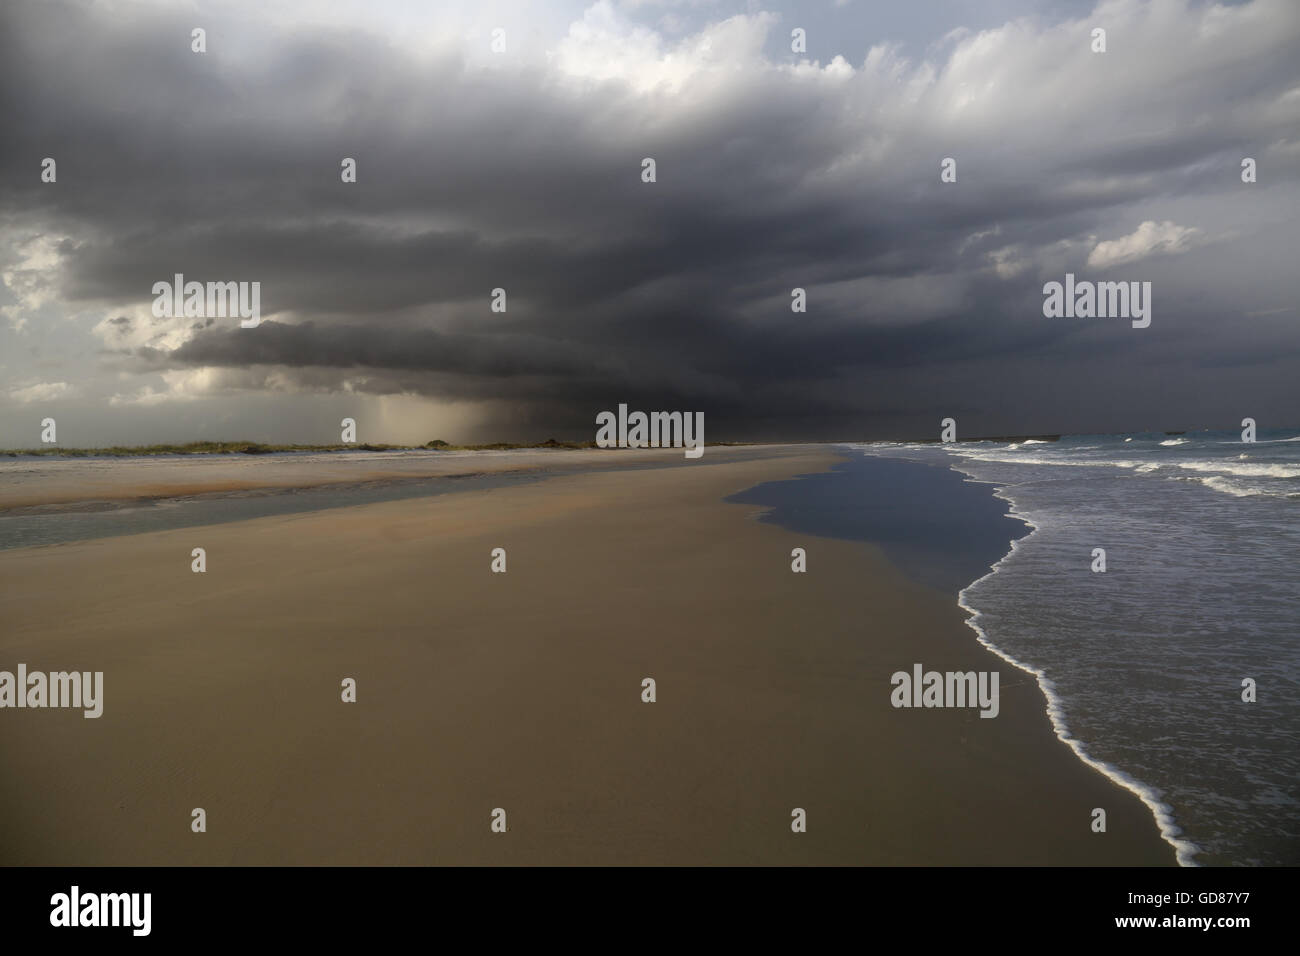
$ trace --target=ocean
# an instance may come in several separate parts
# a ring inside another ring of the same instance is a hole
[[[1031,532],[1015,539],[1006,555],[960,591],[959,600],[973,615],[969,623],[985,643],[1040,677],[1058,734],[1091,764],[1143,795],[1183,864],[1300,865],[1300,462],[1300,434],[1262,431],[1251,444],[1235,432],[1068,436],[1054,442],[853,445],[860,456],[942,464],[991,490]],[[1242,701],[1245,679],[1256,682],[1256,702]],[[1105,572],[1093,571],[1097,547],[1105,550]]]

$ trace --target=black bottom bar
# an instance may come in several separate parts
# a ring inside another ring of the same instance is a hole
[[[705,929],[739,939],[829,944],[835,938],[884,941],[900,934],[919,943],[951,939],[979,943],[1039,932],[1043,943],[1100,937],[1183,942],[1196,938],[1231,944],[1254,933],[1284,930],[1296,872],[1287,869],[1051,870],[1015,869],[686,869],[162,868],[0,869],[0,905],[6,940],[33,938],[93,945],[111,940],[234,942],[286,939],[296,944],[402,940],[414,932],[447,931],[448,939],[497,943],[516,938],[540,944],[558,939],[674,943]],[[73,886],[78,900],[76,921],[118,922],[119,926],[71,926]],[[102,895],[148,893],[148,935],[135,935],[145,922],[144,898]]]

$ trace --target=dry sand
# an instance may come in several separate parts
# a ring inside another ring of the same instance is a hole
[[[0,864],[1172,864],[1174,856],[1138,799],[1083,765],[1052,735],[1037,685],[980,647],[953,599],[910,584],[871,547],[798,535],[753,520],[760,509],[719,500],[755,483],[826,468],[836,459],[819,449],[732,463],[558,477],[538,484],[0,553],[0,669],[104,671],[104,715],[96,720],[68,710],[0,710]],[[981,720],[976,710],[892,709],[889,675],[918,661],[935,670],[1001,670],[1001,715]],[[808,549],[809,573],[790,573],[792,547]],[[490,573],[490,550],[508,548],[508,573]],[[207,549],[207,574],[190,572],[191,548]],[[340,702],[342,678],[358,680],[358,703]],[[1090,832],[1091,810],[1107,808],[1108,833]],[[207,833],[190,832],[193,807],[207,810]],[[490,814],[504,807],[510,831],[491,833]],[[657,680],[658,702],[641,702],[642,678]],[[790,832],[794,807],[807,810],[807,833]]]

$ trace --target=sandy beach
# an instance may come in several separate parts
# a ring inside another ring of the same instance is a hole
[[[1174,855],[1139,799],[1079,762],[1052,733],[1036,683],[979,646],[953,596],[913,584],[868,545],[799,535],[755,520],[760,509],[721,500],[754,484],[826,469],[839,460],[826,447],[763,449],[687,465],[559,476],[532,484],[0,553],[0,669],[104,671],[103,717],[89,720],[73,709],[0,711],[0,864],[742,864],[1173,865]],[[889,676],[918,662],[928,669],[1001,671],[1000,715],[987,720],[971,709],[893,709]],[[135,491],[175,483],[143,469]],[[793,547],[807,549],[808,573],[791,573]],[[490,571],[492,549],[507,549],[507,573]],[[1107,809],[1107,833],[1091,832],[1094,807]],[[807,811],[807,833],[791,832],[792,809]],[[206,549],[207,572],[190,571],[194,547]],[[206,810],[207,832],[191,832],[191,810]],[[356,679],[357,702],[341,701],[342,679]],[[508,832],[491,832],[493,809],[505,809]],[[642,680],[656,680],[657,701],[642,702]]]

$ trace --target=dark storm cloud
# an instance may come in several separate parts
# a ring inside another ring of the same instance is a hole
[[[484,70],[448,48],[420,57],[378,36],[320,27],[287,31],[237,20],[211,22],[207,55],[189,52],[190,15],[126,6],[118,17],[82,3],[18,1],[0,11],[0,100],[8,133],[0,159],[0,207],[11,230],[60,236],[60,295],[65,302],[147,307],[156,280],[259,280],[265,321],[254,331],[204,323],[179,347],[138,349],[134,369],[272,369],[305,387],[504,402],[531,421],[585,427],[594,411],[620,401],[706,410],[740,437],[837,436],[932,426],[933,409],[970,409],[994,430],[1090,428],[1094,411],[1077,398],[1100,380],[1115,393],[1096,406],[1107,414],[1138,403],[1146,417],[1215,411],[1189,373],[1255,364],[1269,377],[1296,369],[1295,328],[1282,322],[1224,325],[1223,316],[1295,301],[1293,273],[1244,274],[1259,251],[1248,231],[1163,264],[1144,261],[1108,271],[1106,279],[1160,279],[1153,330],[1042,319],[1042,281],[1084,271],[1093,242],[1128,235],[1146,217],[1212,230],[1241,197],[1240,156],[1268,157],[1259,188],[1294,202],[1297,192],[1295,61],[1300,60],[1300,14],[1293,5],[1258,1],[1236,20],[1207,14],[1207,7],[1113,5],[1111,53],[1090,54],[1087,29],[1022,23],[968,40],[934,70],[881,57],[838,70],[777,71],[740,49],[734,73],[705,70],[675,86],[637,87],[636,64],[598,83],[536,65]],[[1033,365],[1054,367],[1058,387],[1009,401],[1002,386]],[[41,157],[58,158],[58,186],[38,182]],[[939,159],[958,158],[958,184],[939,183]],[[808,288],[809,314],[790,313],[790,289]],[[339,160],[357,158],[359,183],[339,183]],[[489,293],[506,287],[510,311],[489,313]],[[658,183],[640,182],[641,157],[657,159]],[[1205,20],[1221,33],[1189,51]]]

